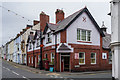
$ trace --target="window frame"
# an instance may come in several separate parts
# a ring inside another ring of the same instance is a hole
[[[80,56],[79,57],[79,65],[85,65],[85,53],[86,52],[79,52],[79,55],[81,54],[80,53],[83,53],[84,55],[84,63],[80,63]]]
[[[82,28],[77,28],[77,41],[79,41],[91,42],[91,30],[81,29]],[[83,37],[82,32],[83,31],[85,31],[86,36],[85,34],[85,40],[82,40],[82,35]],[[89,38],[90,36],[90,41],[88,39],[88,32],[90,32]]]
[[[54,53],[51,53],[51,62],[54,62],[54,60],[53,60],[55,56],[53,58]],[[52,54],[53,54],[53,55],[52,56]]]
[[[95,63],[90,62],[92,63],[90,64],[96,64],[96,53],[95,52],[91,52],[90,54],[94,53],[95,55]],[[90,55],[90,60],[92,60],[91,57]]]
[[[33,64],[33,55],[31,58],[31,64]]]
[[[52,43],[52,35],[50,31],[48,34],[47,32],[47,36],[46,43]],[[49,36],[48,37],[48,35],[49,35]]]

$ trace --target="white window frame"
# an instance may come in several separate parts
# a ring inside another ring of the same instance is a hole
[[[91,52],[90,57],[91,61],[92,59],[91,58],[91,54],[94,53],[95,55],[95,63],[90,62],[92,63],[90,64],[96,64],[96,53],[95,52]]]
[[[51,63],[53,58],[52,54],[55,55],[53,54],[55,53],[51,53]]]
[[[85,65],[85,52],[79,52],[79,55],[81,54],[80,53],[84,53],[84,63],[80,63],[80,62],[79,60],[79,65]],[[79,58],[80,61],[80,56]]]
[[[78,34],[78,32],[77,33],[77,41],[83,41],[91,42],[91,30],[88,30],[78,28],[77,27],[77,32],[79,30],[80,32],[80,34]],[[86,40],[82,40],[82,30],[84,30],[86,33]],[[90,41],[88,41],[88,31],[90,32]],[[80,39],[81,40],[78,39],[78,35],[79,35]]]
[[[47,33],[46,43],[52,43],[52,36],[51,32]],[[48,37],[49,38],[51,41],[48,41]],[[48,36],[49,33],[49,37]]]
[[[33,55],[31,58],[31,62],[33,65]]]

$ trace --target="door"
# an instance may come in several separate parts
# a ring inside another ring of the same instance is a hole
[[[70,57],[68,56],[64,56],[64,71],[69,71],[69,61]]]

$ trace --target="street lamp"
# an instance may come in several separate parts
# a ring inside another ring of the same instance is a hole
[[[42,46],[43,48],[42,39],[42,31],[40,29],[40,38],[39,36],[40,40],[40,54],[39,58],[40,56],[39,65],[39,69],[42,70],[43,69],[42,56]],[[34,28],[33,30],[31,26],[31,30],[37,31],[37,29],[35,30]],[[35,42],[34,41],[34,43],[35,43]],[[33,51],[34,53],[34,50]]]

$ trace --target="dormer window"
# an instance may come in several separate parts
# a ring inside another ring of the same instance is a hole
[[[29,50],[32,49],[32,43],[30,41]]]
[[[51,33],[47,33],[47,43],[51,43],[52,41],[52,40],[51,37],[52,39],[51,35],[52,37]]]
[[[36,47],[39,47],[40,45],[40,39],[38,38],[36,42]]]

